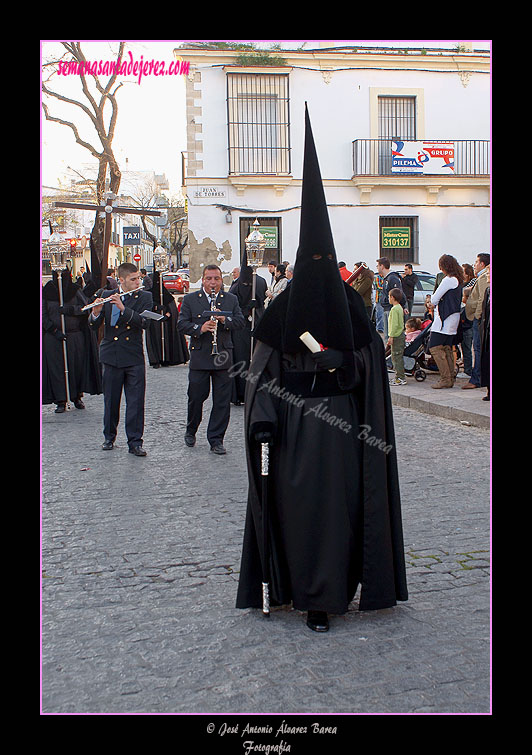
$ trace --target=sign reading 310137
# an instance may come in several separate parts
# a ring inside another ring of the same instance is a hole
[[[411,248],[411,228],[407,226],[403,227],[395,226],[397,227],[382,227],[381,232],[381,244],[382,248]]]

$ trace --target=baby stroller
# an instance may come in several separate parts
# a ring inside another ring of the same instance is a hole
[[[427,375],[427,366],[426,362],[428,355],[428,345],[432,323],[430,322],[415,339],[405,346],[404,355],[404,363],[405,375],[413,377],[420,382],[425,380]],[[391,356],[389,356],[386,361],[387,366],[389,371],[393,371]]]

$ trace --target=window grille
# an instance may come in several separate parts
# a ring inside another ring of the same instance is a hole
[[[289,112],[288,74],[234,74],[228,73],[227,79],[228,140],[229,150],[229,174],[290,174]]]
[[[419,228],[418,224],[419,218],[416,216],[397,217],[399,216],[381,216],[379,219],[379,239],[380,257],[387,257],[392,264],[401,264],[406,262],[415,264],[419,264]],[[410,247],[397,247],[383,246],[382,241],[382,227],[406,227],[410,228]]]
[[[391,173],[391,163],[392,159],[391,148],[391,140],[416,140],[416,99],[412,96],[401,97],[397,96],[378,96],[378,118],[379,138],[386,141],[379,142],[379,174],[384,175]]]

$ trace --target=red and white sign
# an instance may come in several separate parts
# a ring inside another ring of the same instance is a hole
[[[141,260],[141,255],[137,253],[137,254],[134,255],[133,258],[137,262]]]

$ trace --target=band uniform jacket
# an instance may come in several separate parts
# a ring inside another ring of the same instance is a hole
[[[152,311],[153,303],[151,293],[144,291],[137,291],[122,298],[125,308],[119,317],[115,325],[111,325],[112,303],[105,303],[99,316],[94,319],[89,316],[89,325],[96,330],[104,323],[104,334],[100,344],[100,363],[118,367],[126,367],[144,363],[143,333],[150,321],[141,317],[140,313],[146,310]],[[104,291],[101,298],[106,298],[116,292],[110,291]]]
[[[218,322],[217,335],[217,344],[220,358],[216,360],[212,354],[212,348],[213,336],[211,332],[200,333],[201,327],[209,318],[202,313],[211,309],[211,301],[205,294],[203,290],[187,294],[183,299],[178,321],[178,328],[182,333],[191,336],[189,345],[190,357],[189,369],[196,370],[228,369],[233,363],[233,342],[231,332],[245,327],[245,321],[236,296],[227,292],[219,291],[216,301],[216,308],[221,311],[232,311],[231,316],[227,316],[224,323]],[[228,356],[222,357],[222,353]]]

